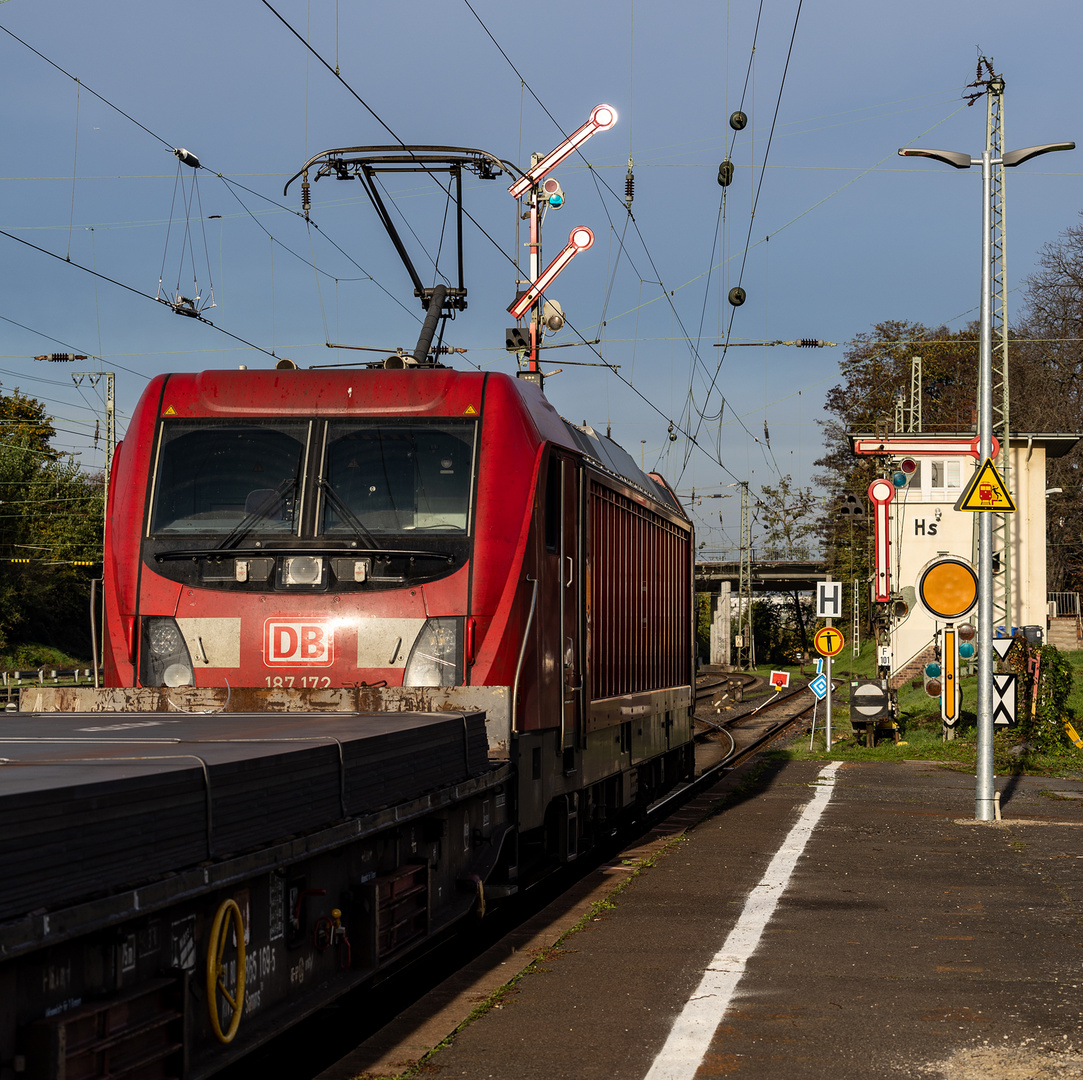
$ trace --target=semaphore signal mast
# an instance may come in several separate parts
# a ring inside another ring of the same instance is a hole
[[[518,327],[509,329],[507,336],[509,350],[526,353],[527,367],[518,372],[519,376],[542,385],[543,378],[538,361],[544,318],[550,329],[559,329],[563,324],[563,313],[556,301],[545,301],[545,291],[577,254],[590,248],[594,241],[593,231],[584,225],[571,230],[567,244],[544,271],[540,271],[541,249],[541,211],[545,208],[559,209],[565,201],[559,182],[548,174],[596,133],[610,129],[617,122],[617,113],[610,105],[600,104],[593,108],[587,122],[546,155],[533,154],[531,168],[507,189],[514,199],[527,198],[527,209],[523,216],[529,220],[529,279],[518,283],[527,287],[507,309],[518,322],[529,315],[529,323],[526,334]]]

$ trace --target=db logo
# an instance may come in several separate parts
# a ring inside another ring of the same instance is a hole
[[[265,622],[264,641],[265,662],[269,665],[295,665],[330,666],[334,661],[334,636],[333,625],[330,621],[269,619]]]

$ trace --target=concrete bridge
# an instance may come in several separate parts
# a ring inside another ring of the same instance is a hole
[[[709,660],[713,664],[719,664],[728,669],[731,658],[730,646],[732,610],[731,597],[736,596],[739,587],[741,564],[739,560],[726,561],[705,561],[695,563],[695,592],[713,594]],[[827,579],[826,561],[822,560],[787,560],[753,559],[750,565],[752,594],[762,594],[774,592],[812,592],[816,583]]]
[[[805,591],[813,590],[817,581],[826,580],[827,573],[825,560],[790,561],[786,560],[753,560],[751,564],[751,580],[753,593]],[[735,594],[738,590],[741,562],[733,561],[697,562],[695,566],[695,591],[717,593],[723,583],[728,583]]]

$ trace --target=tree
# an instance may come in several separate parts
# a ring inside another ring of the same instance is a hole
[[[825,408],[830,417],[822,422],[827,452],[814,464],[825,471],[813,478],[828,492],[827,508],[820,527],[828,570],[836,580],[870,579],[870,515],[856,519],[838,514],[841,499],[851,493],[864,505],[869,484],[878,474],[876,460],[852,453],[846,433],[895,429],[896,405],[901,393],[905,427],[910,425],[912,357],[922,357],[921,428],[926,431],[969,432],[974,430],[977,388],[979,335],[976,323],[957,333],[942,327],[930,328],[918,323],[890,320],[876,324],[871,331],[859,333],[840,364],[843,380],[828,392]],[[844,605],[849,607],[851,591],[846,589]]]
[[[55,459],[59,454],[49,445],[55,436],[55,430],[43,404],[36,399],[24,394],[16,387],[9,396],[0,396],[0,437],[7,439],[25,439],[32,448],[51,459]]]
[[[17,392],[0,398],[0,418],[11,422],[0,425],[0,648],[10,648],[33,640],[89,657],[89,594],[90,565],[102,561],[103,477],[84,475],[71,456],[58,453],[49,443],[55,431],[42,403]]]
[[[709,593],[696,593],[695,598],[696,624],[696,658],[705,662],[710,659],[710,637],[715,594]]]
[[[767,559],[806,560],[812,558],[812,550],[819,547],[817,539],[821,526],[817,516],[821,500],[814,496],[812,486],[802,487],[794,485],[791,475],[781,477],[777,486],[763,485],[758,503],[759,520],[765,531],[760,554]],[[800,651],[805,652],[809,648],[805,615],[800,594],[795,590],[788,594],[793,606]]]
[[[910,357],[923,357],[922,430],[974,432],[978,361],[978,326],[974,323],[959,333],[891,319],[858,336],[841,365],[843,380],[828,393],[823,427],[827,452],[815,464],[825,471],[814,478],[835,497],[851,493],[864,500],[875,467],[872,459],[861,460],[849,451],[846,432],[894,429],[895,395],[902,391],[904,405],[909,406]],[[1023,300],[1009,339],[1010,425],[1013,431],[1083,433],[1083,224],[1076,223],[1040,250],[1039,269],[1024,282]],[[1067,456],[1047,462],[1047,485],[1063,489],[1047,507],[1047,578],[1050,591],[1083,593],[1083,449],[1076,447]],[[864,580],[868,571],[867,516],[856,523],[829,512],[824,519],[823,532],[829,569],[841,578],[852,559],[855,575]],[[851,529],[855,537],[852,549],[846,542]]]
[[[1015,328],[1010,376],[1012,427],[1017,430],[1083,432],[1083,226],[1073,225],[1042,249],[1039,260],[1041,269],[1026,280],[1022,308]],[[1047,485],[1063,489],[1050,503],[1047,514],[1047,579],[1051,592],[1083,592],[1083,452],[1078,447],[1062,458],[1050,461],[1047,466]]]
[[[818,511],[820,500],[814,496],[812,486],[802,487],[794,485],[791,475],[781,476],[778,486],[763,485],[758,503],[759,521],[764,530],[764,537],[760,550],[762,557],[774,559],[806,560],[812,558],[812,550],[820,546],[814,541],[819,531]]]

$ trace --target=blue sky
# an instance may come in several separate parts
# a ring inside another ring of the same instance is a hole
[[[56,416],[61,443],[88,468],[101,467],[104,443],[93,439],[104,384],[73,380],[72,371],[115,371],[120,431],[147,379],[162,371],[274,363],[244,341],[310,366],[357,359],[327,342],[413,351],[423,311],[359,184],[324,180],[313,187],[311,228],[301,218],[298,185],[283,199],[282,186],[310,156],[328,148],[402,142],[478,147],[525,167],[531,151],[548,151],[603,101],[617,108],[619,121],[556,171],[568,201],[545,219],[543,262],[555,256],[573,226],[589,225],[597,236],[551,290],[569,321],[551,345],[600,338],[600,344],[550,351],[543,359],[548,397],[568,420],[593,423],[669,479],[682,495],[728,495],[692,505],[706,550],[737,548],[741,480],[756,490],[787,473],[806,484],[823,447],[818,422],[846,343],[886,318],[960,327],[977,315],[980,262],[980,175],[895,155],[906,144],[980,152],[985,138],[985,102],[967,108],[964,97],[981,52],[1006,79],[1004,138],[1008,148],[1083,138],[1076,71],[1081,9],[1075,0],[873,3],[863,0],[561,0],[530,6],[474,0],[421,0],[397,5],[337,0],[166,4],[0,1],[4,164],[0,177],[0,334],[0,385],[39,396]],[[466,280],[470,304],[448,328],[446,343],[465,349],[455,366],[513,371],[503,343],[515,286],[516,207],[503,182],[467,182]],[[1083,203],[1083,151],[1039,158],[1009,173],[1007,185],[1008,286],[1018,291],[1042,247],[1075,221]],[[387,181],[424,276],[440,246],[445,202],[436,187],[412,177]],[[234,338],[153,302],[160,295],[200,293],[204,316]],[[838,348],[714,347],[728,336],[731,344],[809,338],[838,342]],[[37,354],[73,350],[90,357],[71,366],[34,361]],[[205,169],[179,173],[172,146],[196,153]],[[724,202],[715,175],[728,154],[736,169]],[[636,175],[631,220],[623,203],[629,155]],[[725,296],[739,281],[748,301],[734,311]],[[341,72],[339,82],[282,20]],[[739,133],[727,121],[741,107],[750,120]]]

